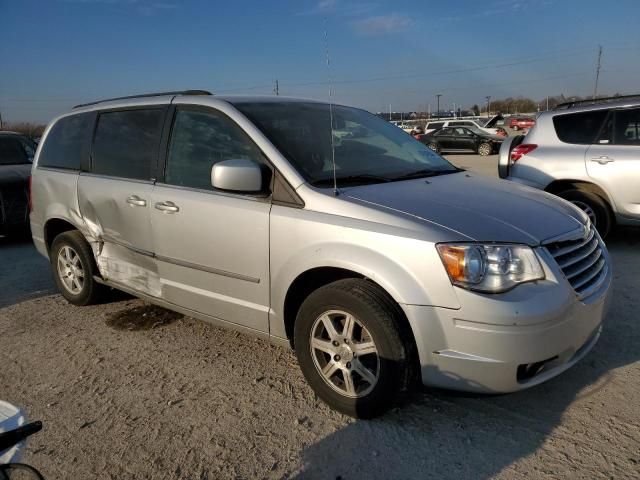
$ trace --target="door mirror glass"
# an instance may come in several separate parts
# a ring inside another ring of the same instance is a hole
[[[260,193],[264,191],[263,172],[261,166],[252,160],[244,159],[233,159],[219,162],[214,164],[211,170],[211,184],[215,189],[241,193]]]

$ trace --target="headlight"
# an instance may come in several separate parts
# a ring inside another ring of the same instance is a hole
[[[453,284],[471,290],[493,293],[503,292],[509,290],[522,283],[544,279],[544,272],[537,257],[530,247],[522,245],[470,244],[459,244],[438,244],[437,249],[447,272]]]

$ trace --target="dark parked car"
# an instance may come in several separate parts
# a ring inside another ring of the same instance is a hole
[[[11,132],[0,132],[0,235],[16,233],[26,233],[29,229],[28,204],[28,180],[30,175],[33,157],[37,146],[26,136]]]
[[[488,134],[479,129],[467,127],[445,127],[420,137],[420,141],[436,152],[472,152],[477,153],[483,156],[489,155],[498,151],[505,137]]]

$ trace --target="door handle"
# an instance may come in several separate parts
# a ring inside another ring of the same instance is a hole
[[[605,165],[611,162],[612,162],[616,161],[612,158],[607,156],[601,156],[599,157],[595,157],[591,158],[592,163],[593,162],[596,162],[602,165]]]
[[[179,207],[172,202],[170,201],[165,201],[163,202],[159,202],[154,204],[155,208],[165,213],[175,213],[179,211]]]
[[[136,195],[130,195],[126,200],[127,203],[133,206],[146,206],[147,202],[143,199]]]

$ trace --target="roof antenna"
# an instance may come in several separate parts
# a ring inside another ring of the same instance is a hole
[[[332,95],[332,87],[330,71],[330,65],[329,48],[328,39],[327,18],[325,15],[324,20],[324,32],[326,56],[327,75],[329,90],[329,102],[330,124],[331,148],[333,178],[334,196],[339,196],[339,191],[337,185],[336,167],[335,158],[335,151],[333,129],[334,125],[333,118]]]

